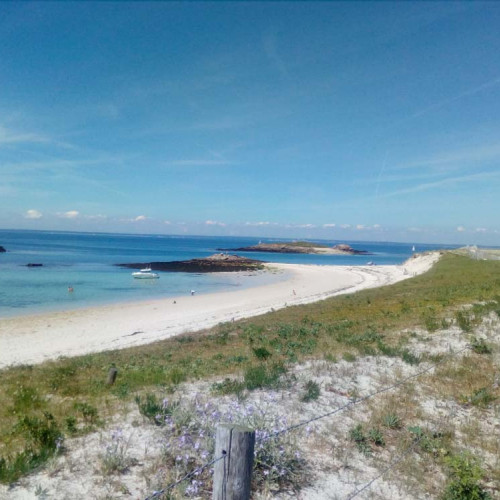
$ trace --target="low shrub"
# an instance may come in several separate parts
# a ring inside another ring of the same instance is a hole
[[[493,498],[483,489],[480,482],[484,474],[476,458],[471,455],[466,453],[448,457],[445,461],[449,469],[450,479],[441,500],[489,500]]]
[[[362,425],[360,423],[349,431],[349,436],[350,440],[354,442],[358,450],[363,454],[368,456],[372,453],[372,449],[368,441],[368,439],[364,432]]]
[[[138,406],[139,412],[145,417],[157,425],[163,425],[166,416],[171,415],[178,405],[178,402],[169,403],[168,399],[164,399],[161,401],[153,394],[146,394],[144,399],[139,396],[135,396],[135,401]]]
[[[98,413],[97,409],[91,405],[85,402],[74,402],[74,409],[81,414],[84,420],[88,424],[93,425],[97,424],[99,420]]]
[[[271,353],[264,347],[260,347],[258,348],[252,348],[253,352],[257,359],[261,360],[265,360],[271,357]]]
[[[433,309],[431,307],[429,310],[425,312],[422,316],[422,320],[427,331],[431,333],[437,331],[440,327],[440,322]]]
[[[473,351],[474,352],[478,354],[491,354],[492,350],[490,346],[482,339],[478,339],[474,336],[471,341],[471,347]]]
[[[0,458],[0,482],[5,483],[10,483],[29,473],[44,464],[51,457],[55,455],[62,445],[63,440],[63,436],[53,416],[49,412],[44,412],[43,417],[35,416],[26,416],[21,418],[16,425],[15,432],[19,435],[23,436],[26,444],[24,449],[13,456]]]
[[[244,374],[244,384],[245,388],[251,391],[252,390],[264,388],[276,388],[280,386],[280,377],[286,373],[286,369],[282,363],[275,363],[270,365],[261,364],[247,368]]]
[[[472,323],[470,315],[465,311],[457,311],[455,314],[455,318],[460,329],[465,332],[471,332],[472,328]]]
[[[308,381],[307,381],[304,388],[305,390],[303,394],[300,399],[303,402],[309,402],[318,399],[320,394],[320,387],[318,383],[314,381],[310,380]]]

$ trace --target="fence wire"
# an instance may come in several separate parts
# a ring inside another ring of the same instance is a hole
[[[366,401],[380,394],[384,393],[401,386],[414,379],[419,377],[424,374],[429,372],[438,366],[450,360],[449,355],[430,366],[391,385],[380,389],[365,396],[352,401],[336,409],[326,413],[298,423],[270,434],[270,435],[260,438],[257,442],[263,442],[277,438],[282,435],[322,419],[332,416]],[[193,470],[175,482],[170,484],[161,490],[154,492],[144,500],[151,500],[157,498],[187,480],[226,457],[226,453],[201,466]],[[423,436],[420,436],[409,448],[378,475],[366,484],[360,489],[355,490],[346,500],[351,500],[367,489],[378,479],[401,462],[415,447],[419,443]],[[463,348],[451,354],[452,359],[472,347],[468,345]]]
[[[223,453],[221,456],[214,459],[193,470],[175,482],[170,484],[161,490],[155,491],[149,496],[144,500],[151,500],[157,498],[166,493],[170,490],[174,488],[183,482],[200,473],[207,468],[213,465],[226,457],[226,453]]]
[[[329,412],[298,423],[283,429],[281,429],[260,440],[261,441],[266,441],[277,437],[283,434],[299,428],[314,422],[341,412],[346,409],[350,408],[378,395],[389,391],[405,384],[409,381],[418,377],[428,372],[447,361],[451,358],[449,357],[445,357],[438,362],[417,373],[403,379],[390,386],[378,390],[365,396],[350,402],[336,409]],[[452,357],[454,357],[471,348],[468,344],[467,346],[453,353]]]
[[[396,459],[380,473],[375,477],[368,482],[362,487],[357,489],[346,498],[346,500],[350,500],[354,498],[370,487],[374,482],[383,476],[388,472],[397,466],[420,442],[425,436],[425,434],[422,434]],[[456,414],[450,418],[456,418]],[[494,385],[490,386],[493,387]]]
[[[370,487],[376,481],[383,476],[389,471],[397,466],[409,453],[415,449],[415,448],[420,442],[424,438],[424,434],[419,437],[414,441],[412,445],[405,450],[397,459],[392,462],[383,471],[373,478],[361,488],[357,489],[346,498],[346,500],[350,500],[354,498]]]

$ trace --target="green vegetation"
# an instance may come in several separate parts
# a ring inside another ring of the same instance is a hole
[[[353,428],[349,432],[349,436],[350,440],[354,442],[359,452],[367,456],[371,455],[373,451],[372,444],[376,445],[374,446],[384,447],[386,443],[383,435],[381,431],[377,428],[372,428],[368,431],[367,435],[361,424],[359,424]]]
[[[305,241],[296,241],[292,242],[288,242],[282,244],[290,246],[300,247],[311,248],[328,248],[327,245],[315,243],[313,243]]]
[[[401,418],[397,415],[393,413],[390,413],[383,416],[383,425],[388,428],[391,429],[399,429],[402,427],[402,423]]]
[[[308,381],[307,381],[304,388],[304,392],[300,399],[303,402],[308,402],[313,401],[318,399],[320,394],[320,387],[318,383],[314,381],[310,380]]]
[[[442,497],[442,500],[488,500],[492,497],[481,487],[480,482],[484,474],[476,458],[469,454],[461,453],[461,454],[448,457],[445,461],[449,469],[450,480]]]
[[[482,339],[478,339],[474,337],[473,337],[471,341],[471,347],[474,352],[478,354],[491,354],[492,352],[492,347],[485,343],[486,342]]]
[[[60,430],[52,415],[45,411],[42,416],[38,417],[32,416],[25,416],[19,419],[13,430],[18,435],[23,437],[25,441],[25,445],[23,449],[12,455],[0,458],[0,481],[4,483],[10,483],[31,472],[43,464],[50,458],[55,455],[61,444],[63,438]]]
[[[500,312],[500,261],[477,261],[447,253],[432,270],[425,274],[393,285],[337,297],[308,305],[290,307],[258,317],[216,327],[210,331],[173,338],[150,345],[59,360],[34,366],[21,366],[3,370],[0,391],[0,481],[8,483],[36,468],[56,452],[62,435],[83,435],[104,422],[136,397],[141,412],[148,418],[162,413],[160,400],[143,394],[160,394],[162,399],[183,381],[215,377],[223,381],[213,385],[215,392],[242,395],[245,391],[269,387],[278,387],[286,382],[288,366],[292,363],[320,358],[334,362],[354,361],[364,356],[398,357],[411,364],[437,359],[412,353],[408,343],[415,337],[414,330],[425,329],[429,337],[453,318],[465,333],[489,312]],[[452,365],[444,364],[428,377],[429,384],[439,388],[440,394],[461,403],[482,408],[500,397],[498,389],[491,389],[495,368],[490,355],[491,347],[481,341],[472,339],[473,354]],[[360,430],[368,443],[380,445],[387,438],[375,427],[367,434]],[[116,385],[106,386],[107,372],[112,365],[119,369]],[[378,425],[387,433],[403,431],[381,421]],[[312,384],[305,392],[313,400],[320,392]],[[470,310],[463,308],[475,304]]]

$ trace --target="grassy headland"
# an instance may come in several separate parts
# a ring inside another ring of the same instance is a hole
[[[50,362],[39,365],[15,367],[1,371],[0,406],[0,482],[11,482],[41,464],[56,451],[63,436],[85,435],[125,408],[137,395],[170,393],[182,382],[210,378],[224,379],[213,387],[220,393],[237,393],[273,385],[294,363],[315,359],[323,359],[333,362],[339,359],[351,360],[369,356],[400,358],[410,365],[438,358],[424,352],[417,355],[407,348],[417,329],[432,333],[453,323],[466,332],[472,332],[482,318],[493,311],[500,316],[500,262],[472,260],[462,256],[446,254],[431,270],[423,275],[392,285],[337,297],[308,305],[290,307],[247,320],[221,325],[213,329],[130,349],[100,353]],[[477,354],[479,360],[465,361],[457,367],[442,369],[447,382],[444,387],[436,381],[436,392],[462,402],[464,396],[477,397],[482,387],[499,371],[491,359]],[[106,385],[106,377],[111,366],[118,369],[117,382],[111,386]],[[500,397],[498,387],[487,394],[492,402]],[[363,431],[360,427],[355,437],[362,441]],[[448,455],[457,463],[462,459],[458,455]]]

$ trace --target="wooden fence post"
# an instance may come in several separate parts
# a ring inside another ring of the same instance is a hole
[[[250,496],[255,438],[255,431],[244,427],[231,424],[226,424],[218,426],[216,434],[215,457],[219,457],[225,453],[225,458],[215,463],[213,490],[213,500],[249,500]]]
[[[108,373],[106,384],[109,385],[113,385],[116,379],[116,378],[118,371],[116,368],[110,368],[109,372]]]

